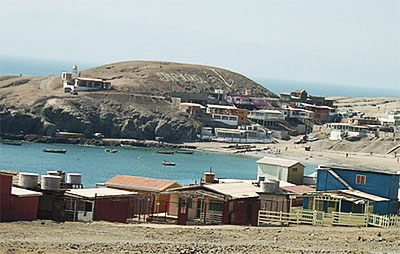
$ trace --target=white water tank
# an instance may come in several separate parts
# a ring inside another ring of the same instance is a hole
[[[47,171],[47,175],[60,176],[61,180],[61,182],[65,182],[65,172],[60,170],[56,171]]]
[[[67,176],[67,183],[70,184],[75,185],[79,185],[81,184],[82,174],[76,173],[68,173]]]
[[[260,192],[265,193],[277,193],[279,190],[279,181],[267,180],[265,181],[261,181],[260,184]]]
[[[20,172],[19,174],[18,185],[25,188],[32,189],[37,189],[39,175],[34,173],[32,173]]]
[[[48,175],[42,175],[41,182],[41,189],[46,190],[51,190],[55,191],[60,190],[61,177],[60,176]]]

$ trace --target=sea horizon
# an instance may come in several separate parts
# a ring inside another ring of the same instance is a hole
[[[304,89],[311,95],[329,97],[343,96],[348,97],[400,97],[400,89],[393,89],[382,87],[365,87],[353,85],[341,84],[333,84],[318,82],[313,82],[263,77],[253,77],[244,75],[248,78],[256,82],[272,92],[279,96],[283,92],[291,92],[297,89]],[[56,76],[65,71],[71,71],[73,65],[77,65],[80,70],[88,69],[107,64],[108,63],[102,63],[80,62],[68,60],[46,59],[27,57],[5,56],[0,56],[0,75],[3,76],[9,75],[24,76]]]

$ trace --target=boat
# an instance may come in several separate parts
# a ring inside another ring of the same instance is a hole
[[[167,166],[175,166],[176,164],[176,163],[164,160],[162,163],[162,165]]]
[[[118,150],[116,149],[105,149],[105,152],[114,153],[118,152]]]
[[[18,140],[3,140],[2,143],[6,145],[14,145],[18,146],[22,145],[22,141]]]
[[[68,151],[65,149],[51,149],[43,148],[42,152],[43,150],[43,152],[54,153],[65,153]]]
[[[175,153],[180,154],[193,154],[193,151],[183,150],[176,150]]]
[[[174,151],[170,151],[164,150],[166,151],[157,151],[157,153],[162,154],[173,154],[176,152]]]

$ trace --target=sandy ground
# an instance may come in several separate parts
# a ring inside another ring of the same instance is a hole
[[[277,227],[252,227],[227,225],[223,226],[186,226],[151,224],[123,224],[103,222],[81,223],[57,223],[49,221],[35,221],[31,222],[4,223],[0,224],[0,253],[155,253],[400,253],[400,228],[381,229],[377,228],[356,228],[303,226]]]
[[[366,166],[364,167],[395,170],[400,170],[400,151],[398,151],[397,155],[391,154],[385,154],[358,152],[350,147],[347,151],[336,151],[328,150],[323,148],[327,144],[333,142],[328,140],[321,140],[314,142],[309,142],[305,144],[294,144],[295,137],[293,139],[286,141],[279,141],[279,143],[273,144],[250,144],[258,148],[263,148],[268,147],[272,150],[255,151],[237,154],[237,150],[228,148],[230,144],[214,142],[202,142],[186,143],[191,145],[196,146],[198,150],[220,153],[235,154],[239,156],[267,157],[277,157],[295,160],[302,162],[308,161],[316,164],[320,164],[331,165],[329,164],[341,165],[353,167]],[[311,151],[306,151],[304,147],[309,146],[311,147]],[[358,141],[367,143],[369,141]]]

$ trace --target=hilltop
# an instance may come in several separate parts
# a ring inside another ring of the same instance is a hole
[[[275,94],[262,86],[240,74],[218,68],[206,66],[164,62],[155,62],[133,61],[110,64],[78,72],[80,76],[106,79],[111,81],[113,87],[112,91],[80,92],[78,96],[63,92],[61,77],[56,76],[38,77],[0,76],[0,133],[18,133],[44,135],[53,135],[58,130],[62,130],[83,133],[89,137],[96,132],[102,132],[106,137],[117,138],[153,139],[157,136],[162,136],[167,141],[175,142],[183,140],[193,140],[201,127],[200,122],[173,108],[170,96],[176,92],[200,93],[219,89],[231,93],[244,93],[249,90],[254,96],[278,98]]]

